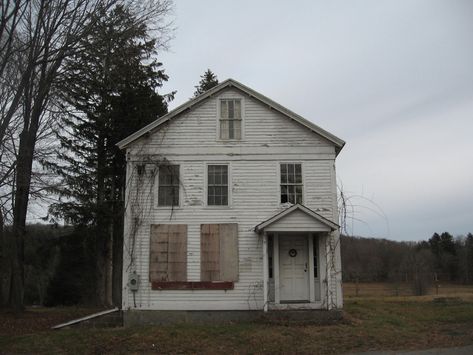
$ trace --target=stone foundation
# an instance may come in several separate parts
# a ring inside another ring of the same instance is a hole
[[[123,323],[125,327],[141,325],[169,325],[182,323],[197,324],[220,324],[236,322],[257,322],[275,324],[307,324],[326,325],[338,322],[343,319],[343,310],[308,310],[272,311],[268,312],[258,311],[163,311],[141,310],[127,310],[123,312]]]

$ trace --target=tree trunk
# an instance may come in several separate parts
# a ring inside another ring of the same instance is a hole
[[[97,145],[97,202],[96,249],[97,283],[97,296],[99,304],[103,306],[112,306],[111,283],[112,278],[110,265],[112,261],[112,244],[110,238],[110,229],[109,206],[107,206],[105,195],[105,186],[106,175],[105,171],[106,163],[105,139],[103,134],[99,134]]]
[[[11,253],[11,276],[10,289],[7,304],[13,309],[17,311],[23,309],[24,285],[24,240],[26,220],[30,189],[34,147],[37,130],[37,122],[36,117],[32,117],[32,121],[30,125],[26,125],[20,136],[19,150],[17,161],[15,199],[13,211],[13,229],[11,234],[7,235],[13,239],[8,245]]]
[[[122,279],[123,257],[123,202],[121,196],[120,197],[122,189],[118,188],[119,193],[115,202],[114,200],[113,216],[115,216],[112,223],[114,223],[113,234],[113,262],[112,279],[113,282],[112,287],[112,295],[113,305],[117,307],[121,307],[122,299]]]

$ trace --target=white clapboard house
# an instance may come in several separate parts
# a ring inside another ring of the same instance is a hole
[[[210,90],[182,105],[120,142],[118,146],[127,152],[127,184],[125,221],[122,307],[124,311],[166,310],[185,311],[266,311],[292,309],[330,309],[342,307],[340,252],[335,166],[335,159],[344,145],[344,141],[261,94],[232,79],[228,79]]]

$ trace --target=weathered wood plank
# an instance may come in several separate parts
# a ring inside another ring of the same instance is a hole
[[[182,225],[158,224],[150,226],[150,248],[149,271],[149,278],[151,282],[162,281],[187,281],[187,225]]]
[[[205,224],[201,226],[201,281],[220,281],[220,249],[219,226],[218,224]]]
[[[222,281],[223,282],[215,281],[198,281],[180,282],[177,281],[173,282],[152,282],[152,289],[155,290],[230,290],[234,289],[234,283]]]
[[[187,225],[181,224],[179,225],[169,225],[168,244],[168,281],[187,281]]]
[[[220,246],[220,280],[225,281],[238,281],[238,263],[238,224],[234,223],[229,224],[219,224]]]

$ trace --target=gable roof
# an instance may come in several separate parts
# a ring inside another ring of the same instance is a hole
[[[305,206],[298,204],[296,204],[278,213],[266,220],[257,225],[253,230],[257,233],[262,233],[266,229],[270,228],[271,225],[273,225],[294,213],[297,211],[300,211],[312,219],[318,222],[331,231],[338,230],[340,226],[308,208]]]
[[[335,145],[337,155],[346,143],[339,138],[297,114],[293,112],[263,95],[244,85],[233,79],[228,79],[197,97],[190,100],[183,104],[139,130],[117,143],[117,146],[121,149],[123,149],[144,135],[150,132],[171,119],[188,110],[227,87],[234,87],[244,92],[251,97],[252,97],[267,105],[278,112],[302,125],[331,142]]]

